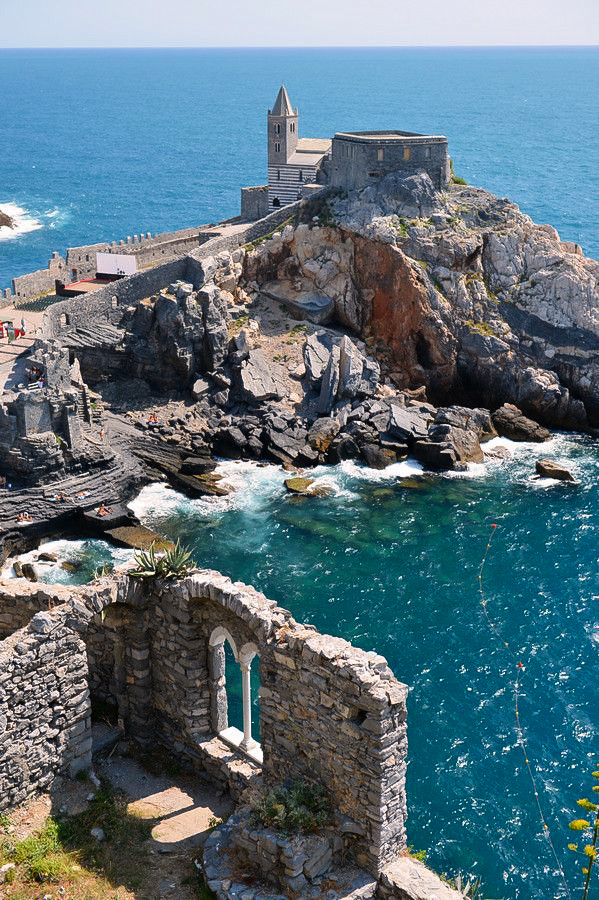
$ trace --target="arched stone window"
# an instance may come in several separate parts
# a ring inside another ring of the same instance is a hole
[[[248,755],[254,761],[262,765],[262,751],[260,745],[252,736],[251,664],[253,660],[258,655],[258,649],[254,643],[246,643],[238,650],[234,639],[225,627],[219,625],[212,633],[209,642],[209,668],[211,703],[211,716],[212,728],[225,742]],[[241,670],[243,714],[243,733],[228,723],[228,706],[225,667],[225,641],[229,644],[236,662]]]
[[[117,296],[113,296],[111,299],[111,305],[112,309],[116,309],[118,305],[118,300]]]
[[[272,204],[274,208],[279,208],[281,205],[280,201],[278,197],[275,197]]]
[[[70,320],[68,315],[64,313],[63,312],[60,316],[59,323],[61,327],[64,327],[69,325],[70,324]]]

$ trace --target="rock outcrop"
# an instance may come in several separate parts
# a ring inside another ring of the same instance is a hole
[[[243,276],[257,285],[292,279],[303,292],[318,291],[334,301],[335,321],[366,340],[383,364],[383,374],[403,390],[424,386],[434,403],[459,402],[495,409],[508,401],[546,426],[584,430],[599,423],[599,263],[585,258],[578,246],[561,240],[553,227],[535,224],[512,203],[476,188],[454,185],[445,193],[436,193],[427,174],[403,179],[391,175],[358,193],[327,199],[327,214],[314,217],[246,254]]]

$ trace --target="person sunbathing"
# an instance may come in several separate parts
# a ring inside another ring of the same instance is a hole
[[[111,508],[106,506],[102,503],[98,509],[96,514],[100,517],[104,517],[110,514],[111,510]]]

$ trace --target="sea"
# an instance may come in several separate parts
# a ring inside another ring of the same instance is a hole
[[[566,846],[576,839],[567,824],[584,814],[576,802],[589,795],[599,760],[599,582],[598,578],[599,454],[592,438],[558,433],[543,447],[498,441],[512,455],[503,463],[491,455],[459,476],[423,476],[416,462],[408,461],[379,472],[349,462],[316,470],[315,478],[333,489],[329,497],[291,498],[280,467],[223,461],[220,472],[233,489],[229,497],[190,501],[161,483],[146,487],[132,505],[143,522],[191,546],[195,561],[256,586],[304,621],[386,656],[398,678],[409,685],[408,838],[413,850],[426,850],[429,865],[448,876],[467,875],[481,879],[480,898],[567,898],[581,895],[583,860]],[[89,50],[0,50],[0,208],[15,216],[19,226],[13,235],[0,230],[0,286],[9,286],[11,277],[45,265],[52,249],[217,221],[239,212],[239,188],[265,180],[265,117],[283,80],[300,112],[300,134],[322,137],[344,129],[394,128],[447,134],[456,172],[468,181],[516,201],[535,221],[554,224],[563,238],[580,243],[588,255],[599,257],[599,48],[593,48],[417,49]],[[72,566],[39,566],[45,581],[84,583],[103,562],[122,563],[129,555],[97,541],[56,540],[49,547]],[[572,485],[534,478],[534,459],[540,454],[565,461],[578,481]],[[232,724],[240,724],[239,689],[230,670]],[[255,729],[259,734],[259,707],[255,704]]]

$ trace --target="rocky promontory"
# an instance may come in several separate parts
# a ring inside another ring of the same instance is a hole
[[[144,479],[163,477],[192,496],[225,492],[213,472],[212,456],[263,460],[298,468],[355,458],[380,469],[410,455],[432,470],[461,469],[484,458],[482,445],[498,434],[514,440],[545,441],[554,427],[592,433],[599,422],[599,263],[585,258],[577,245],[562,241],[550,225],[537,225],[509,201],[461,184],[438,193],[426,174],[402,178],[387,175],[377,186],[347,195],[327,189],[290,208],[287,220],[278,217],[274,229],[249,243],[210,252],[210,242],[177,264],[178,280],[153,274],[132,276],[101,303],[75,299],[49,307],[43,328],[78,362],[83,380],[101,396],[108,415],[104,439],[121,462],[120,500]],[[138,289],[151,282],[153,294]]]

